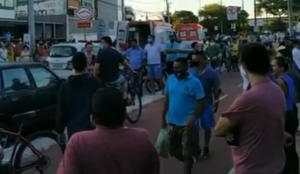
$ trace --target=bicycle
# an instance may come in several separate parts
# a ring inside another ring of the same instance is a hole
[[[0,142],[2,142],[3,135],[6,137],[11,136],[16,138],[12,153],[8,162],[3,162],[4,154],[4,149],[7,142],[4,143],[4,146],[0,145],[0,173],[3,174],[21,174],[21,173],[34,168],[41,174],[44,174],[45,170],[51,162],[50,158],[42,153],[42,152],[33,146],[31,142],[40,138],[49,138],[55,141],[59,146],[62,153],[65,149],[65,145],[57,142],[57,134],[51,131],[36,132],[32,134],[27,137],[21,135],[23,127],[24,121],[26,119],[28,119],[36,115],[36,111],[32,111],[20,114],[17,114],[12,117],[15,119],[22,119],[21,124],[19,129],[17,133],[13,132],[0,128]],[[38,157],[38,159],[23,166],[21,166],[21,159],[27,147],[32,151],[34,155]]]
[[[151,93],[152,91],[152,89],[150,81],[147,77],[147,69],[145,68],[143,76],[143,84],[145,84],[145,87],[148,93]],[[163,87],[166,83],[168,76],[166,69],[166,65],[164,64],[162,64],[161,67],[162,74],[163,78],[162,81],[163,79],[163,85],[162,83]],[[157,92],[161,90],[165,90],[163,89],[161,89],[161,88],[157,81],[154,82],[155,84],[154,83],[155,87],[155,92]]]
[[[142,101],[141,96],[139,92],[138,85],[138,83],[135,79],[134,81],[136,75],[132,76],[130,74],[127,70],[120,70],[121,75],[125,77],[125,79],[128,83],[127,94],[128,95],[127,100],[127,107],[136,105],[136,103],[138,103],[137,114],[135,118],[130,117],[130,116],[127,112],[127,116],[126,117],[129,122],[134,124],[138,122],[141,116],[142,112]],[[119,88],[118,86],[115,86],[115,84],[109,84],[105,83],[104,86],[107,86]]]

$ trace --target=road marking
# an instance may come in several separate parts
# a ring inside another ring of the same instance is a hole
[[[228,98],[228,94],[226,94],[224,95],[220,97],[219,96],[219,100],[222,100],[226,98],[227,96]]]
[[[243,85],[243,83],[242,83],[238,85],[237,84],[237,88],[241,88]]]

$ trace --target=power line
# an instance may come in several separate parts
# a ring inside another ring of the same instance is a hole
[[[101,5],[104,5],[111,9],[119,10],[121,8],[122,10],[122,6],[121,5],[117,5],[112,3],[103,1],[104,0],[99,0],[99,2],[104,3]],[[146,11],[135,9],[133,7],[134,12],[149,13],[160,13],[163,11],[158,11],[154,12],[152,11]]]
[[[140,1],[130,0],[125,0],[133,3],[147,4],[154,4],[164,2],[163,0],[154,1],[148,2],[146,2],[142,1],[144,2]]]

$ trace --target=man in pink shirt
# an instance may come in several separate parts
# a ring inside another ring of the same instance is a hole
[[[126,118],[126,106],[123,100],[122,94],[117,88],[103,88],[105,89],[100,89],[93,95],[92,110],[92,123],[96,126],[95,130],[80,132],[73,135],[68,143],[62,161],[56,174],[159,174],[160,170],[160,166],[159,157],[153,144],[150,142],[148,134],[144,129],[136,128],[128,128],[123,125]]]
[[[217,123],[215,130],[215,135],[227,138],[227,144],[231,147],[234,169],[235,174],[279,174],[283,169],[285,162],[285,155],[283,150],[285,143],[284,121],[285,119],[286,107],[284,95],[279,86],[271,81],[268,75],[271,68],[268,53],[264,45],[257,43],[249,43],[243,50],[241,57],[242,66],[245,70],[251,85],[251,89],[237,97],[227,112],[223,113]]]

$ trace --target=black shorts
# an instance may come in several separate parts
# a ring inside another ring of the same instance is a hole
[[[174,74],[173,73],[173,66],[174,62],[173,61],[169,61],[167,62],[166,63],[166,71],[168,75]]]

